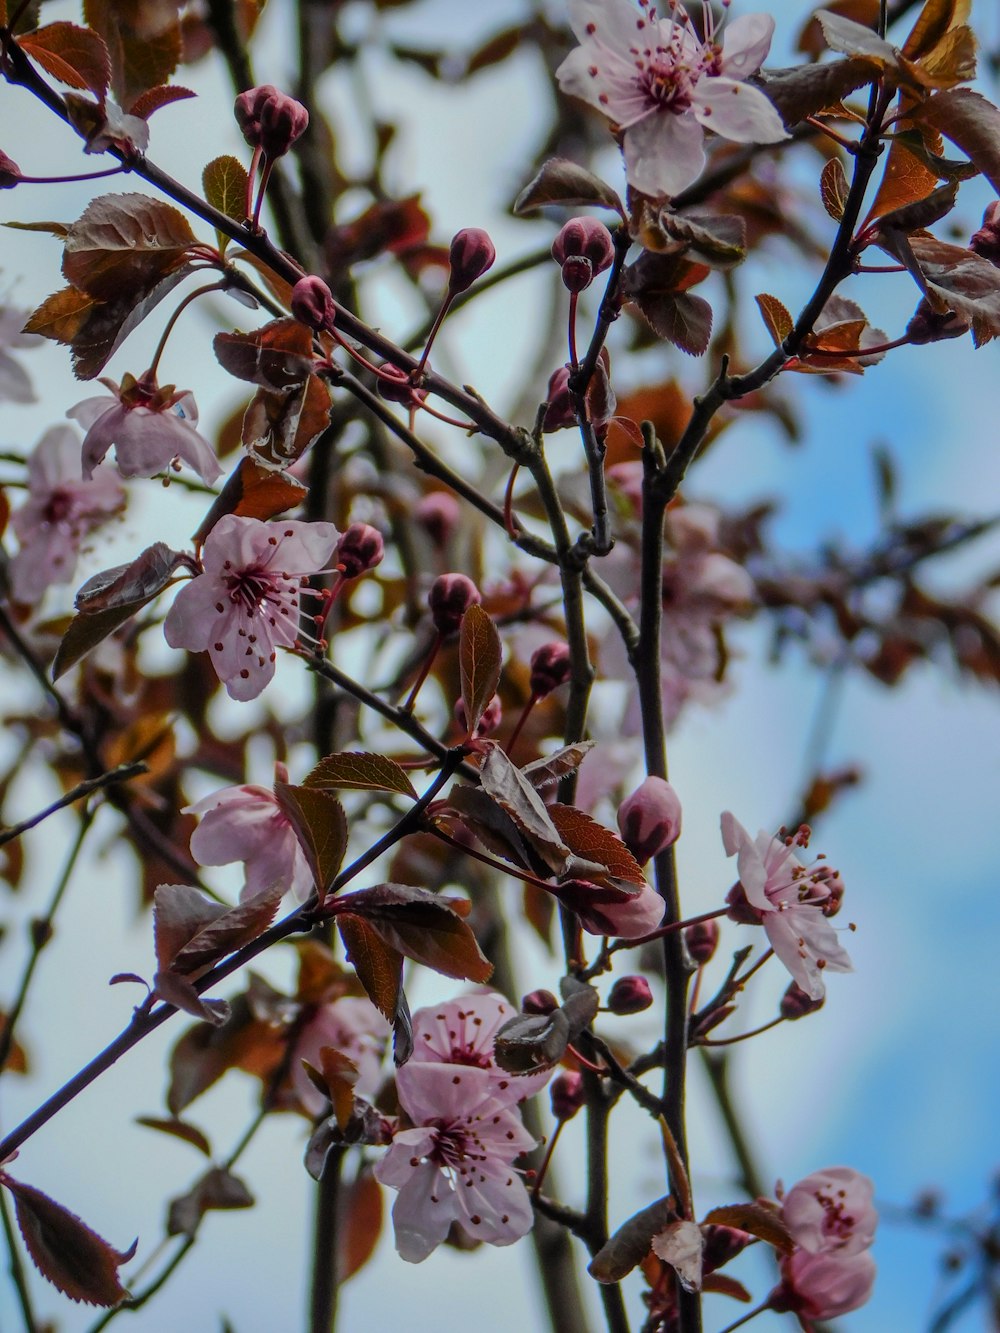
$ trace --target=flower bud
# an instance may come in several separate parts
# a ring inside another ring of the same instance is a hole
[[[436,579],[429,592],[428,603],[435,628],[443,638],[457,630],[466,611],[470,606],[481,602],[481,595],[472,580],[460,573],[443,574]]]
[[[570,256],[561,266],[561,275],[564,286],[572,293],[578,293],[586,289],[592,283],[594,275],[592,266],[589,260],[583,256]]]
[[[237,121],[248,145],[256,150],[259,146],[270,161],[286,153],[308,126],[309,116],[304,106],[272,85],[261,85],[239,95],[235,101],[234,110]]]
[[[384,557],[384,541],[379,531],[367,523],[355,523],[350,525],[340,538],[334,554],[335,563],[341,570],[345,578],[355,578],[379,565]]]
[[[479,737],[487,736],[496,731],[502,720],[502,703],[498,695],[494,695],[482,713],[476,728],[475,735]],[[464,701],[459,699],[455,705],[454,714],[456,720],[463,731],[468,731],[468,721]]]
[[[728,909],[727,915],[730,920],[740,924],[760,925],[762,920],[762,913],[750,903],[742,883],[738,881],[729,891],[726,898]]]
[[[422,497],[414,511],[414,518],[423,528],[435,546],[442,549],[446,546],[459,523],[461,511],[457,500],[450,492],[436,491]]]
[[[379,368],[380,374],[376,383],[377,393],[386,401],[400,403],[411,408],[418,408],[427,397],[427,391],[414,386],[407,372],[390,363],[383,363]]]
[[[911,344],[922,345],[935,341],[945,340],[962,336],[971,328],[971,321],[965,316],[952,312],[939,313],[933,310],[925,298],[922,298],[906,328],[905,332]]]
[[[797,1020],[823,1007],[825,997],[821,996],[817,999],[812,998],[793,981],[789,985],[780,1002],[780,1013],[782,1018],[791,1021]]]
[[[544,698],[569,679],[571,668],[569,647],[564,643],[555,641],[543,645],[534,652],[530,660],[530,689],[533,697],[537,700]]]
[[[995,265],[1000,266],[1000,200],[995,200],[986,207],[981,228],[974,233],[970,241],[970,249]]]
[[[493,265],[496,257],[495,248],[488,234],[481,229],[469,228],[458,231],[452,240],[449,254],[450,272],[447,296],[452,297],[466,290]]]
[[[684,938],[688,952],[693,961],[700,966],[706,964],[714,956],[720,936],[720,929],[717,919],[694,923],[684,929]]]
[[[653,1005],[653,995],[648,981],[643,976],[631,975],[617,979],[608,996],[606,1008],[619,1017],[644,1011]]]
[[[681,830],[682,814],[679,798],[670,783],[656,776],[648,776],[633,793],[624,800],[618,810],[618,825],[623,840],[641,866],[676,842]]]
[[[595,276],[609,267],[614,260],[614,243],[608,228],[597,219],[586,217],[570,219],[560,230],[552,244],[552,256],[564,269],[568,259],[579,257],[587,259]]]
[[[315,330],[332,328],[335,322],[336,309],[332,293],[328,285],[319,276],[311,275],[299,280],[293,288],[291,299],[291,312],[296,320]]]
[[[550,433],[576,424],[576,414],[569,388],[570,366],[564,365],[555,371],[550,377],[547,390],[546,411],[543,420],[543,432]]]
[[[0,189],[14,188],[20,181],[22,174],[17,164],[6,154],[0,151]]]
[[[551,1081],[549,1090],[553,1115],[560,1121],[570,1119],[580,1110],[585,1100],[585,1093],[582,1075],[576,1070],[563,1072]]]
[[[706,1224],[702,1229],[704,1246],[703,1251],[703,1268],[706,1273],[719,1269],[736,1257],[751,1242],[752,1237],[748,1232],[730,1226],[715,1224]]]
[[[521,1004],[521,1011],[526,1014],[533,1014],[544,1015],[552,1012],[559,1007],[559,1001],[553,993],[545,989],[537,989],[523,997]]]

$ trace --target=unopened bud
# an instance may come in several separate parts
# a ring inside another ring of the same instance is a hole
[[[449,254],[450,272],[447,294],[452,297],[466,290],[493,265],[496,257],[495,248],[488,234],[482,229],[468,228],[459,231],[452,240]]]
[[[585,1093],[582,1075],[576,1070],[562,1072],[551,1082],[549,1090],[553,1115],[560,1121],[570,1119],[580,1110],[585,1100]]]
[[[821,996],[816,999],[811,998],[797,983],[792,981],[782,997],[780,1004],[780,1011],[781,1017],[789,1021],[795,1021],[823,1007],[825,997]]]
[[[234,110],[236,119],[248,145],[255,149],[259,146],[270,161],[282,156],[306,129],[309,122],[308,112],[304,106],[272,85],[261,85],[239,95],[235,101]]]
[[[482,713],[476,727],[475,736],[482,737],[490,735],[497,730],[502,720],[502,703],[498,695],[494,695]],[[456,720],[463,731],[468,731],[468,719],[463,699],[459,699],[455,705],[454,714]]]
[[[964,336],[971,326],[971,321],[963,315],[952,312],[939,313],[933,310],[925,298],[922,298],[913,316],[906,327],[905,333],[910,343],[916,345],[922,345],[932,342]]]
[[[1000,200],[995,200],[986,207],[981,228],[974,233],[970,241],[970,249],[995,265],[1000,267]]]
[[[328,329],[332,328],[335,322],[336,310],[334,299],[329,286],[319,276],[309,275],[299,280],[293,288],[291,299],[291,311],[296,320],[315,330]]]
[[[624,800],[618,810],[618,825],[623,840],[641,866],[647,863],[650,859],[671,846],[680,835],[682,819],[681,805],[676,792],[669,782],[656,776],[648,776],[633,793]]]
[[[521,1004],[521,1011],[526,1014],[539,1014],[544,1015],[552,1012],[559,1007],[559,1001],[553,993],[545,989],[536,989],[523,997]]]
[[[594,273],[593,268],[589,260],[583,256],[571,256],[564,261],[561,267],[561,275],[564,286],[572,293],[578,293],[586,289],[593,282]]]
[[[684,937],[688,952],[693,961],[700,966],[709,962],[714,955],[720,938],[720,930],[718,921],[714,919],[695,923],[685,928]]]
[[[648,981],[643,976],[631,975],[617,979],[609,994],[606,1007],[611,1012],[619,1016],[623,1016],[644,1011],[653,1005],[653,995]]]
[[[576,414],[569,388],[570,367],[565,365],[554,371],[549,380],[546,399],[546,410],[543,420],[543,432],[550,433],[576,424]]]
[[[740,924],[760,925],[762,918],[762,913],[750,903],[742,883],[738,881],[729,891],[726,898],[728,909],[727,915],[729,919]]]
[[[435,491],[423,497],[414,510],[414,518],[424,529],[436,547],[444,549],[458,525],[461,512],[457,500],[451,493],[443,491]]]
[[[20,181],[22,176],[20,168],[8,155],[0,151],[0,189],[14,188]]]
[[[379,531],[367,523],[355,523],[350,525],[340,538],[335,553],[335,561],[346,579],[355,578],[377,566],[384,558],[384,541]]]
[[[571,671],[571,661],[569,647],[564,643],[555,641],[543,645],[534,652],[530,660],[530,689],[534,699],[542,699],[569,679]]]
[[[595,276],[609,267],[614,260],[614,243],[608,228],[597,219],[586,217],[570,219],[561,229],[553,242],[552,251],[553,257],[564,269],[568,259],[580,257],[588,261]]]
[[[481,595],[472,580],[460,573],[448,573],[436,579],[429,592],[428,603],[435,628],[441,636],[447,636],[457,630],[465,613],[470,606],[481,602]]]
[[[376,388],[379,395],[387,401],[400,403],[411,408],[418,408],[427,397],[427,391],[414,386],[407,372],[390,363],[383,363],[379,368],[380,373],[376,383]]]
[[[736,1257],[752,1241],[752,1236],[747,1232],[737,1228],[715,1224],[708,1224],[702,1227],[703,1243],[703,1268],[706,1273],[719,1269]]]

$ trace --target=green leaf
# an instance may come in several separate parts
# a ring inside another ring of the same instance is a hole
[[[348,842],[348,827],[345,813],[339,801],[320,787],[298,786],[276,781],[274,791],[279,804],[289,819],[309,862],[315,881],[317,893],[321,902],[340,870]]]
[[[202,176],[203,188],[207,202],[226,216],[241,224],[245,217],[248,174],[241,162],[232,155],[223,155],[214,159],[204,167]],[[217,233],[220,252],[224,250],[230,239],[222,233]]]
[[[502,649],[496,627],[488,613],[478,604],[472,604],[462,617],[460,632],[459,655],[462,697],[470,736],[474,734],[483,712],[495,694],[499,681],[502,659]]]
[[[343,752],[329,755],[320,760],[303,782],[306,787],[390,791],[415,799],[417,794],[405,771],[394,761],[385,756],[364,752]]]

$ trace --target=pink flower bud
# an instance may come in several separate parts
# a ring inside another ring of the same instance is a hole
[[[582,1075],[576,1070],[562,1072],[551,1082],[549,1090],[553,1115],[560,1121],[571,1119],[581,1108],[585,1100],[585,1093]]]
[[[689,954],[693,961],[700,966],[706,964],[714,956],[720,937],[719,923],[715,919],[696,923],[685,928],[684,933],[685,943]]]
[[[729,908],[727,915],[730,920],[740,924],[760,925],[763,919],[763,913],[750,903],[742,883],[738,881],[729,891],[726,898]]]
[[[427,396],[427,391],[414,386],[407,372],[390,363],[384,363],[379,367],[380,373],[376,383],[377,394],[387,401],[399,403],[411,408],[419,408]]]
[[[974,233],[970,241],[970,249],[995,265],[1000,266],[1000,200],[995,200],[986,207],[981,228]]]
[[[291,311],[296,320],[315,330],[332,328],[335,322],[336,308],[332,293],[328,285],[319,276],[311,275],[299,280],[293,289],[291,299]]]
[[[813,1253],[800,1248],[790,1256],[783,1256],[779,1265],[783,1283],[769,1297],[769,1307],[778,1312],[796,1312],[809,1321],[832,1319],[857,1309],[869,1300],[875,1279],[875,1263],[868,1251],[845,1255],[827,1252]]]
[[[458,525],[461,511],[457,500],[451,493],[443,491],[435,491],[423,497],[414,510],[414,518],[424,529],[436,547],[444,549]]]
[[[476,737],[488,736],[497,730],[502,720],[502,703],[498,695],[494,695],[483,712],[477,725],[475,733]],[[464,702],[459,698],[454,709],[454,716],[462,730],[468,732],[468,722]]]
[[[737,1228],[715,1224],[709,1224],[702,1227],[704,1244],[703,1255],[703,1269],[707,1273],[721,1268],[739,1254],[750,1242],[752,1238],[750,1234]]]
[[[526,1014],[534,1014],[547,1015],[559,1007],[559,1001],[553,993],[545,989],[538,989],[522,997],[521,1011]]]
[[[782,997],[780,1004],[780,1015],[788,1021],[795,1021],[823,1007],[825,996],[821,996],[817,999],[812,998],[793,981],[789,986]]]
[[[584,256],[570,256],[561,266],[561,275],[564,286],[572,293],[578,293],[590,286],[594,276],[593,268],[589,260]]]
[[[631,975],[617,979],[609,994],[606,1007],[611,1012],[619,1016],[623,1016],[644,1011],[653,1005],[653,995],[648,981],[643,976]]]
[[[543,432],[550,433],[576,424],[576,415],[569,387],[570,366],[564,365],[555,371],[549,379],[546,402],[547,406],[543,422]]]
[[[493,265],[497,254],[488,233],[480,229],[468,228],[459,231],[452,240],[449,254],[450,272],[447,296],[452,297],[466,290]]]
[[[239,95],[235,100],[234,111],[236,119],[248,145],[255,149],[260,147],[268,159],[272,161],[286,153],[308,126],[309,116],[304,106],[272,85],[261,85]]]
[[[552,257],[565,268],[568,259],[579,257],[588,259],[594,277],[609,267],[614,259],[614,244],[611,234],[605,225],[595,218],[581,217],[569,220],[560,230],[552,245]]]
[[[918,345],[964,336],[971,326],[971,321],[964,316],[953,312],[939,313],[933,310],[925,298],[922,298],[905,331],[910,343]]]
[[[0,151],[0,189],[14,188],[20,181],[22,174],[17,164],[6,154]]]
[[[470,606],[481,602],[481,595],[471,579],[460,573],[448,573],[437,578],[431,588],[428,597],[428,603],[435,628],[440,635],[447,636],[457,630],[466,611]]]
[[[544,698],[569,679],[571,668],[570,651],[565,643],[554,641],[543,645],[534,652],[530,660],[530,687],[532,695],[536,700]]]
[[[349,526],[340,538],[334,554],[335,564],[340,567],[345,578],[352,579],[375,568],[384,559],[384,541],[377,529],[366,523],[354,523]]]
[[[682,818],[680,801],[673,787],[661,777],[648,776],[632,794],[623,801],[618,810],[618,823],[622,838],[639,863],[643,865],[656,855],[670,847],[680,835]]]

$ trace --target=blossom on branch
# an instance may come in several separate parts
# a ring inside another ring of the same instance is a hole
[[[413,1061],[460,1065],[487,1070],[494,1080],[494,1092],[511,1105],[538,1091],[548,1080],[552,1071],[548,1069],[529,1075],[513,1075],[495,1064],[494,1041],[497,1032],[518,1012],[501,994],[486,990],[472,993],[442,1004],[424,1007],[413,1014]]]
[[[331,523],[291,521],[271,523],[227,514],[213,527],[205,543],[202,559],[203,572],[180,590],[164,622],[164,633],[170,647],[209,652],[216,670],[231,697],[240,701],[256,698],[274,676],[277,647],[293,648],[299,640],[300,597],[311,590],[303,586],[307,578],[325,568],[340,535]]]
[[[79,440],[72,428],[58,425],[45,433],[27,463],[28,501],[13,514],[11,522],[21,547],[10,563],[10,575],[14,600],[26,603],[37,602],[50,585],[71,581],[82,540],[125,506],[125,490],[110,468],[99,467],[89,480],[80,480]]]
[[[728,810],[721,817],[722,836],[727,856],[738,856],[739,883],[730,894],[731,916],[740,921],[762,924],[774,951],[803,991],[814,1001],[825,994],[823,971],[853,971],[851,962],[823,908],[838,904],[843,889],[837,872],[824,865],[805,866],[792,849],[807,846],[809,833],[805,827],[794,837],[780,838],[761,831],[755,840]]]
[[[373,1101],[382,1080],[382,1060],[391,1031],[389,1025],[367,997],[343,996],[331,1002],[320,1005],[301,1029],[295,1048],[291,1074],[293,1087],[304,1110],[312,1116],[319,1116],[327,1100],[313,1084],[302,1062],[307,1061],[315,1068],[320,1068],[323,1048],[333,1048],[351,1060],[359,1072],[353,1091],[360,1097]]]
[[[674,196],[697,179],[705,163],[703,132],[705,128],[738,143],[773,143],[788,137],[778,113],[764,93],[742,81],[758,71],[770,47],[775,21],[767,14],[745,15],[717,28],[709,4],[703,6],[704,34],[699,34],[686,8],[677,0],[667,0],[668,17],[659,18],[650,0],[584,0],[569,0],[569,23],[581,44],[568,55],[555,74],[563,92],[587,102],[606,115],[621,134],[628,183],[650,197]]]
[[[782,1200],[782,1217],[796,1244],[813,1253],[827,1252],[848,1255],[858,1254],[869,1247],[873,1240],[878,1218],[873,1202],[875,1186],[869,1177],[848,1167],[832,1167],[811,1174],[793,1186]]]

